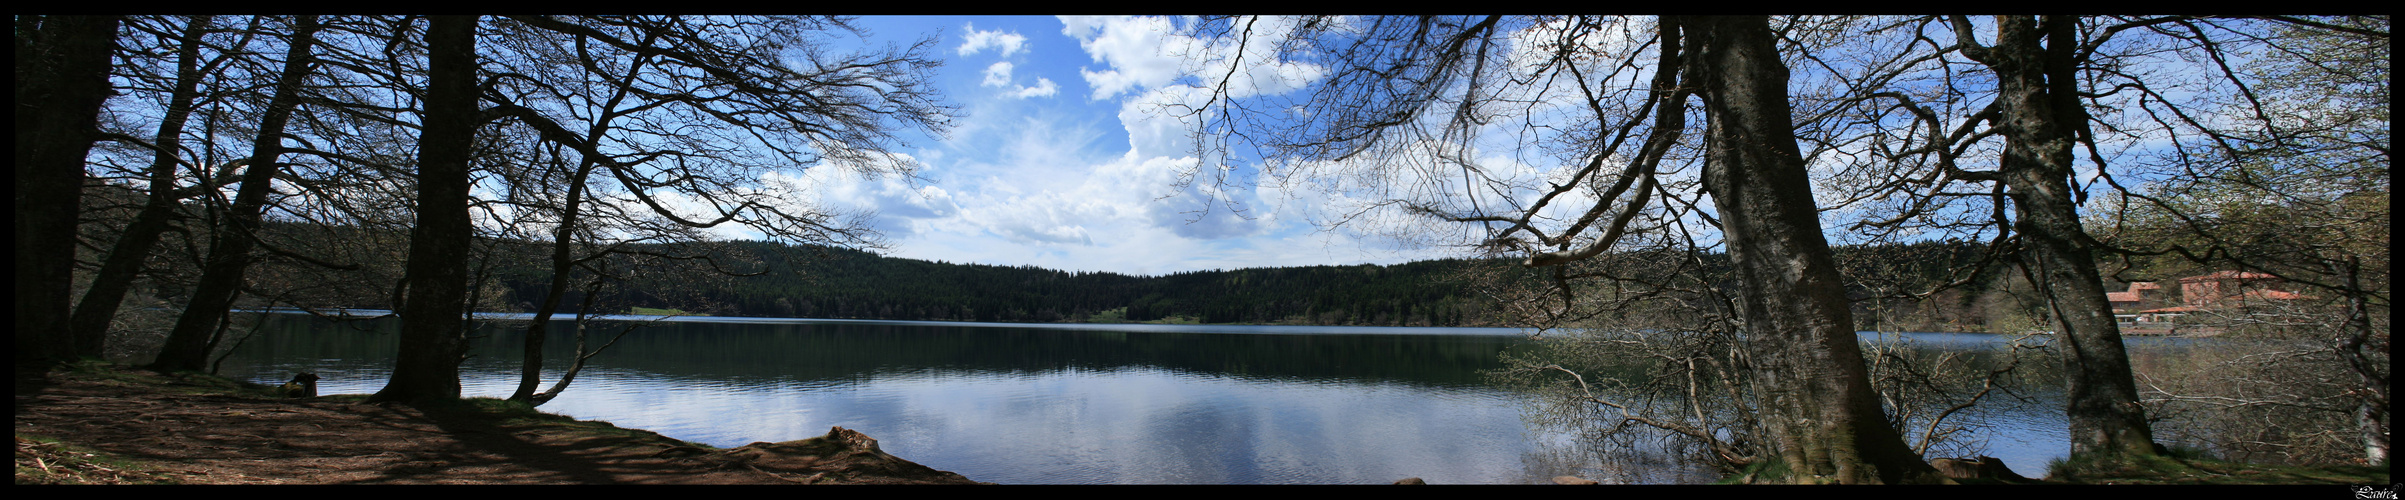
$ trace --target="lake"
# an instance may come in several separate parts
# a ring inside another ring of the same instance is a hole
[[[737,318],[700,319],[644,325],[592,362],[565,393],[540,409],[721,447],[818,437],[835,425],[867,433],[894,455],[980,481],[1019,484],[1380,484],[1415,476],[1434,484],[1526,484],[1566,474],[1618,482],[1684,483],[1714,480],[1713,474],[1674,461],[1600,458],[1569,431],[1530,423],[1535,396],[1488,386],[1482,372],[1502,367],[1498,354],[1529,342],[1517,329],[1171,325],[1049,325]],[[393,320],[336,321],[300,315],[272,314],[221,368],[224,375],[271,385],[299,372],[318,373],[324,394],[373,393],[388,378],[397,342]],[[2040,392],[2030,404],[1997,404],[1980,416],[1987,453],[2034,477],[2068,446],[2059,406]],[[515,388],[522,334],[497,322],[476,331],[462,374],[465,395],[505,397]],[[1978,350],[1999,346],[2002,336],[1970,334],[1907,334],[1925,348]],[[575,342],[564,330],[548,341],[547,388]]]

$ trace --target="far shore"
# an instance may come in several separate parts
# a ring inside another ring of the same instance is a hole
[[[1317,325],[1294,323],[1199,323],[1185,317],[1143,322],[1068,322],[1034,323],[960,321],[718,316],[691,314],[602,314],[587,316],[591,320],[633,322],[673,322],[770,325],[777,324],[850,324],[931,325],[984,328],[1033,328],[1146,332],[1303,334],[1404,334],[1537,336],[1537,331],[1530,328],[1331,325]],[[264,309],[240,309],[236,311],[311,315],[350,319],[372,319],[392,316],[391,310],[344,308],[315,310],[291,307],[275,307]],[[2123,336],[2192,338],[2217,336],[2221,331],[2204,328],[2123,328]],[[2006,332],[1941,332],[1860,330],[1857,334],[1872,335],[1887,333],[1912,334],[1951,334],[2017,336],[2025,335],[2050,336],[2050,331]],[[474,314],[475,319],[502,321],[529,321],[535,317],[533,313],[479,312]],[[552,321],[572,321],[576,316],[572,314],[555,314]]]

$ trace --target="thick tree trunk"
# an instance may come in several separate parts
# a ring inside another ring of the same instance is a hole
[[[2130,365],[2093,257],[2094,242],[2081,228],[2070,182],[2074,152],[2085,115],[2076,99],[2071,50],[2076,43],[2072,17],[2050,17],[2043,28],[2029,16],[1998,16],[1998,41],[1982,60],[1999,75],[1998,97],[2006,148],[1998,170],[2014,206],[2022,263],[2046,296],[2057,325],[2055,350],[2064,358],[2072,455],[2076,456],[2094,453],[2148,455],[2156,453],[2138,397]]]
[[[227,314],[245,279],[259,225],[274,177],[283,169],[278,160],[283,150],[284,130],[300,100],[299,88],[312,70],[314,35],[320,26],[315,15],[303,15],[295,18],[294,32],[274,93],[261,119],[248,164],[235,197],[213,238],[208,256],[189,302],[149,368],[160,371],[201,370],[206,364],[210,345],[221,319]]]
[[[112,89],[108,79],[120,17],[116,16],[18,16],[16,21],[15,156],[15,357],[20,368],[73,358],[77,353],[67,325],[71,304],[75,247],[86,156],[97,135],[97,113]]]
[[[370,398],[375,401],[421,402],[458,399],[461,389],[457,370],[463,358],[470,243],[473,233],[469,215],[469,167],[479,112],[476,79],[476,16],[432,16],[426,37],[429,59],[426,111],[419,150],[418,209],[417,225],[412,234],[405,274],[407,296],[398,313],[403,323],[395,369],[387,385]]]
[[[211,17],[199,16],[187,24],[179,42],[176,79],[166,111],[153,139],[154,159],[148,170],[149,198],[104,259],[82,299],[77,302],[69,323],[77,353],[83,356],[101,356],[110,323],[154,247],[169,225],[178,201],[172,196],[183,129],[194,107],[201,73],[199,52],[202,34],[210,27]]]
[[[1787,94],[1788,70],[1779,59],[1765,17],[1735,16],[1678,19],[1699,57],[1685,59],[1691,87],[1704,99],[1708,117],[1706,184],[1721,215],[1728,253],[1745,287],[1741,303],[1744,331],[1767,396],[1763,404],[1776,447],[1792,473],[1791,482],[1886,483],[1934,481],[1936,471],[1917,456],[1888,424],[1867,375],[1841,279],[1822,232],[1802,157],[1795,143]]]

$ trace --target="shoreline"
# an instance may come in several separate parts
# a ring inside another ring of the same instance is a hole
[[[276,398],[271,387],[197,373],[159,374],[121,365],[87,362],[39,374],[18,372],[15,379],[18,484],[986,484],[883,453],[874,438],[837,426],[821,437],[720,449],[675,439],[654,432],[541,412],[523,404],[485,398],[464,399],[455,404],[417,405],[365,402],[366,395],[350,394],[303,398]]]

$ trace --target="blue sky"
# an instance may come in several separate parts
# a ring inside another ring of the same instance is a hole
[[[874,211],[890,256],[931,260],[1154,276],[1183,271],[1278,266],[1383,264],[1461,255],[1454,248],[1411,246],[1402,240],[1457,244],[1478,241],[1480,228],[1400,218],[1384,201],[1406,196],[1451,213],[1516,213],[1589,160],[1560,157],[1524,142],[1531,130],[1574,130],[1581,113],[1559,113],[1584,104],[1559,86],[1507,87],[1528,120],[1491,123],[1460,156],[1478,168],[1478,183],[1463,183],[1453,163],[1431,162],[1419,151],[1346,162],[1281,164],[1291,183],[1246,183],[1258,166],[1236,164],[1236,182],[1179,184],[1198,163],[1187,125],[1162,113],[1160,103],[1202,104],[1192,75],[1231,76],[1231,98],[1282,98],[1321,78],[1325,70],[1306,61],[1284,60],[1257,52],[1235,59],[1229,42],[1196,40],[1176,25],[1184,21],[1156,17],[998,16],[868,16],[855,21],[878,44],[908,44],[928,35],[938,38],[929,56],[943,60],[934,83],[961,115],[943,137],[911,136],[909,145],[894,151],[921,165],[917,178],[861,178],[837,168],[811,168],[797,174],[811,201],[829,208]],[[1833,173],[1848,155],[1825,155],[1814,160],[1822,199],[1824,228],[1839,228],[1878,207],[1843,200],[1853,180]],[[1600,201],[1584,190],[1572,190],[1542,209],[1534,222],[1558,231]],[[1507,64],[1533,64],[1551,53],[1542,29],[1506,36]],[[1264,18],[1254,31],[1256,46],[1275,46],[1290,19]],[[1597,36],[1586,49],[1615,54],[1637,48],[1636,38]],[[1649,72],[1622,73],[1620,84],[1642,85]],[[1832,241],[1855,243],[1865,235],[1833,230]],[[1661,175],[1692,182],[1693,168]],[[1341,228],[1317,223],[1360,215]],[[1644,33],[1647,21],[1636,18],[1627,33]],[[1691,222],[1699,237],[1712,239],[1708,226]],[[1905,239],[1946,236],[1915,229]],[[1699,199],[1695,208],[1709,212],[1710,199]]]
[[[1440,250],[1403,248],[1392,240],[1319,230],[1312,222],[1318,202],[1274,189],[1239,186],[1210,197],[1210,186],[1178,188],[1177,169],[1194,163],[1179,123],[1150,112],[1153,93],[1173,85],[1186,61],[1175,53],[1186,40],[1169,33],[1167,20],[1155,18],[1066,18],[1023,16],[869,16],[855,23],[872,33],[871,43],[905,44],[928,35],[941,36],[932,55],[945,61],[934,82],[963,115],[944,137],[911,136],[911,144],[897,151],[923,164],[919,180],[841,175],[839,169],[813,168],[802,173],[816,201],[836,208],[875,210],[891,256],[942,261],[1155,275],[1184,271],[1251,267],[1402,262],[1444,256]],[[1244,203],[1241,216],[1212,199],[1235,199]]]

